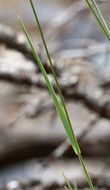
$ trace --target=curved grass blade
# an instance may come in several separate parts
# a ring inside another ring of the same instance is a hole
[[[42,73],[42,75],[43,75],[49,90],[51,96],[53,100],[53,102],[59,115],[65,129],[67,135],[73,148],[79,159],[83,169],[89,185],[91,190],[94,190],[94,188],[89,174],[84,164],[83,157],[82,159],[81,153],[78,142],[77,141],[76,136],[75,136],[71,126],[70,120],[68,119],[69,117],[67,112],[67,115],[64,107],[60,101],[59,100],[55,92],[53,87],[50,82],[48,78],[48,76],[41,61],[39,57],[28,33],[21,19],[18,17],[23,30],[28,41],[32,50],[33,54],[35,58],[36,62],[38,65]]]
[[[42,41],[47,55],[51,68],[54,80],[56,84],[57,89],[60,99],[61,102],[63,106],[65,113],[66,116],[69,124],[69,130],[71,131],[72,135],[74,137],[75,145],[76,143],[79,151],[79,155],[81,152],[81,151],[78,144],[76,137],[73,130],[69,115],[68,114],[68,113],[64,99],[64,98],[61,91],[57,78],[55,70],[52,63],[49,51],[47,45],[42,29],[37,13],[35,9],[35,7],[32,0],[29,0],[34,14],[37,25],[38,26]]]
[[[109,41],[110,41],[110,31],[108,26],[99,8],[95,0],[85,0],[88,5],[90,9],[93,13],[97,20],[101,28],[105,34]]]
[[[68,189],[69,190],[76,190],[76,188],[72,188],[71,184],[70,183],[63,172],[62,173],[65,180],[66,185]]]
[[[66,115],[64,109],[57,96],[53,88],[53,87],[50,82],[48,76],[40,59],[33,44],[31,39],[21,19],[20,18],[19,16],[18,18],[19,20],[26,37],[29,43],[31,48],[37,64],[38,64],[39,67],[42,73],[42,75],[43,75],[48,88],[51,96],[53,100],[53,102],[59,115],[64,127],[66,131],[66,133],[74,150],[77,155],[80,154],[80,149],[78,143],[76,143],[76,136],[75,138],[71,132],[71,129]]]

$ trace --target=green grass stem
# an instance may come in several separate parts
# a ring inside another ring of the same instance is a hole
[[[42,63],[35,48],[31,39],[20,17],[18,17],[24,33],[32,50],[34,56],[36,61],[36,65],[37,63],[39,67],[43,76],[44,76],[45,81],[49,90],[51,96],[53,100],[53,102],[61,120],[64,127],[67,135],[69,139],[74,151],[78,157],[81,165],[82,167],[88,182],[89,186],[91,190],[94,190],[94,188],[89,174],[87,170],[83,159],[81,153],[78,142],[73,129],[72,126],[68,112],[66,106],[64,99],[64,98],[60,89],[58,81],[56,75],[51,59],[46,42],[43,34],[42,29],[40,24],[39,19],[36,12],[35,7],[32,0],[30,0],[31,6],[37,23],[40,33],[43,44],[49,61],[54,79],[56,84],[57,89],[60,99],[58,97],[52,85],[49,80],[48,76]],[[98,15],[97,16],[98,18]]]
[[[37,24],[41,37],[43,43],[47,56],[48,59],[50,64],[54,80],[56,84],[57,89],[60,99],[60,100],[62,104],[67,118],[70,128],[72,134],[74,138],[75,144],[77,144],[77,154],[80,154],[81,151],[78,144],[76,137],[72,128],[72,126],[68,113],[67,108],[65,103],[64,98],[61,91],[57,78],[55,70],[51,59],[49,51],[47,45],[44,35],[39,19],[37,13],[35,9],[35,5],[34,5],[32,0],[30,0],[30,2],[35,18]]]
[[[89,7],[92,12],[96,18],[101,28],[105,34],[109,41],[110,41],[110,31],[108,26],[98,6],[98,5],[95,0],[85,0]]]

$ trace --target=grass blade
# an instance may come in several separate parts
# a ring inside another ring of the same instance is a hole
[[[55,70],[52,63],[49,51],[47,45],[42,29],[37,13],[35,9],[35,7],[32,0],[29,0],[34,14],[37,25],[38,26],[42,41],[47,55],[47,57],[49,61],[51,68],[54,80],[56,84],[56,86],[60,99],[61,102],[63,106],[65,113],[66,116],[69,124],[69,130],[70,130],[75,142],[75,144],[77,144],[78,151],[76,152],[79,153],[77,152],[81,153],[81,151],[78,144],[76,137],[74,133],[70,119],[68,113],[64,99],[64,98],[61,91],[57,78]]]
[[[62,105],[57,97],[57,96],[53,88],[53,87],[50,82],[48,76],[40,59],[33,44],[31,39],[21,19],[20,18],[19,16],[18,18],[20,23],[27,39],[29,43],[32,50],[33,54],[40,69],[48,87],[50,94],[53,100],[53,102],[59,115],[64,127],[66,131],[66,133],[74,150],[76,154],[79,154],[80,152],[79,146],[76,140],[76,136],[75,138],[71,132],[71,129],[67,118],[63,107],[62,106]]]
[[[81,154],[80,148],[73,130],[72,127],[70,119],[68,113],[63,96],[61,91],[57,80],[56,73],[54,72],[54,68],[52,64],[48,49],[46,45],[45,38],[44,38],[42,30],[37,15],[34,8],[34,5],[32,4],[33,6],[32,8],[34,12],[34,14],[37,19],[38,20],[36,20],[39,24],[38,26],[40,27],[39,29],[42,39],[47,55],[50,63],[54,79],[55,80],[58,91],[59,92],[60,100],[58,99],[57,95],[54,90],[54,89],[49,80],[48,76],[40,59],[38,55],[30,37],[21,19],[19,17],[19,21],[21,25],[25,35],[31,48],[36,61],[41,71],[49,90],[51,96],[53,100],[53,102],[59,115],[65,129],[67,135],[74,150],[74,151],[77,155],[84,171],[86,177],[91,190],[94,190],[94,188],[90,177],[88,172],[86,168],[82,157]],[[32,0],[30,0],[31,4],[32,2]]]
[[[78,157],[79,160],[84,172],[86,176],[86,178],[90,187],[91,190],[94,190],[94,186],[93,186],[91,178],[88,172],[84,161],[81,155],[81,153]]]
[[[101,28],[105,34],[109,41],[110,41],[110,31],[108,26],[99,8],[95,0],[85,0],[88,5],[90,9],[93,13],[97,20]]]
[[[75,188],[72,188],[71,184],[70,183],[63,172],[62,173],[64,178],[67,186],[68,188],[68,190],[75,190]]]

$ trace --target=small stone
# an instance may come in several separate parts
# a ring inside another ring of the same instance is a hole
[[[12,180],[14,181],[11,181],[6,184],[6,188],[4,189],[9,190],[21,190],[22,189],[20,183],[16,180]]]

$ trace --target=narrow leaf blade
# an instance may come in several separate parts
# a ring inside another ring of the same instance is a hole
[[[19,21],[26,37],[31,48],[34,56],[36,60],[36,62],[38,65],[44,77],[45,81],[47,85],[51,96],[53,100],[53,102],[59,115],[65,129],[68,137],[73,148],[76,154],[79,154],[80,149],[79,148],[79,147],[76,142],[76,138],[75,140],[73,134],[72,136],[71,130],[67,117],[66,117],[64,109],[59,101],[55,92],[52,85],[51,84],[49,80],[48,76],[40,59],[36,51],[36,49],[35,49],[31,39],[22,21],[18,15],[18,17]]]

